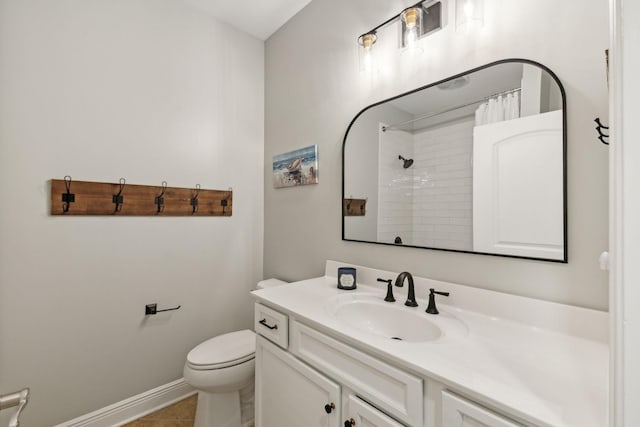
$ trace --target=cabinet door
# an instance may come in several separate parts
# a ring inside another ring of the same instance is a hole
[[[256,407],[256,427],[263,427],[302,426],[309,427],[338,427],[340,422],[341,403],[340,398],[340,386],[261,337],[257,337],[256,358],[256,387],[255,391]]]
[[[442,405],[443,427],[522,427],[522,426],[476,404],[456,396],[447,392],[442,392]]]
[[[423,425],[423,383],[421,379],[321,333],[297,321],[291,321],[290,349],[291,353],[335,379],[343,385],[354,391],[364,399],[407,425],[419,427]]]
[[[375,408],[357,397],[353,395],[349,395],[348,402],[348,407],[343,417],[345,422],[345,426],[351,425],[354,427],[404,427],[404,426],[390,417]]]

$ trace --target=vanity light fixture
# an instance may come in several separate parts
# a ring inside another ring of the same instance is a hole
[[[400,34],[399,47],[407,51],[421,52],[422,50],[418,43],[421,38],[433,32],[442,28],[442,5],[441,1],[435,0],[422,0],[406,9],[358,37],[360,69],[363,72],[373,70],[375,65],[374,51],[373,47],[376,42],[379,35],[378,30],[391,24],[398,22],[400,25]]]
[[[482,27],[484,22],[484,0],[455,0],[455,16],[456,30],[458,31],[467,29],[473,26]]]
[[[360,36],[358,39],[359,49],[359,56],[360,68],[361,72],[370,72],[373,68],[373,63],[374,59],[373,52],[373,46],[377,39],[375,32],[370,32]]]
[[[422,48],[417,44],[422,34],[422,7],[410,7],[401,12],[400,16],[402,24],[402,45],[406,50],[410,50],[414,52],[421,52]]]

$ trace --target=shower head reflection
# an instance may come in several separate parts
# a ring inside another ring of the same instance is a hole
[[[400,155],[399,154],[398,158],[403,161],[403,168],[406,169],[412,166],[414,161],[413,159],[407,159]]]

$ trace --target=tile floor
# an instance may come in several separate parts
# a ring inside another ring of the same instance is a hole
[[[197,394],[143,417],[130,423],[124,425],[121,427],[193,427],[197,402]]]

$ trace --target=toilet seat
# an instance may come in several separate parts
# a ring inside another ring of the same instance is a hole
[[[254,331],[246,329],[217,336],[201,343],[190,351],[187,356],[187,366],[195,370],[212,370],[230,367],[246,362],[255,358],[256,340]]]

